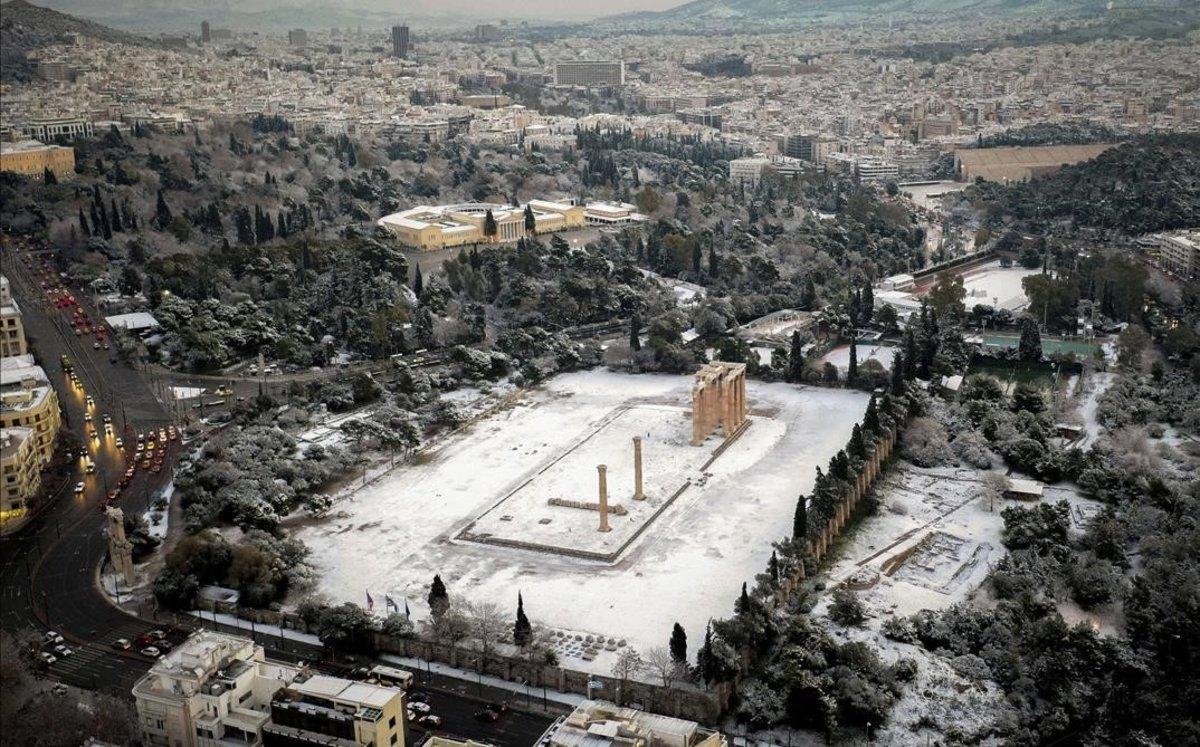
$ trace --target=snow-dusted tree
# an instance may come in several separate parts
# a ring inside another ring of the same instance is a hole
[[[643,661],[644,667],[653,673],[656,677],[660,679],[664,688],[669,688],[685,671],[681,664],[675,660],[668,648],[657,646],[648,651]]]

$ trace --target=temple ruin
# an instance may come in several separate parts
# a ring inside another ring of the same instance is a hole
[[[725,438],[729,438],[739,430],[747,420],[748,408],[746,397],[746,364],[718,361],[712,361],[701,368],[695,375],[693,390],[693,404],[692,415],[693,427],[692,446],[700,446],[708,436],[720,427]]]

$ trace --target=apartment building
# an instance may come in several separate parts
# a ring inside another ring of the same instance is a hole
[[[0,429],[28,428],[34,431],[34,441],[39,467],[49,462],[61,424],[61,416],[58,398],[44,370],[33,362],[33,355],[25,354],[0,358]]]
[[[306,679],[297,681],[275,693],[270,703],[270,722],[264,726],[262,744],[266,747],[309,747],[313,745],[392,747],[404,747],[409,741],[402,690],[322,675],[315,675]]]
[[[278,691],[290,685],[303,675],[303,670],[289,665],[267,661],[262,647],[248,639],[202,629],[155,663],[132,689],[144,743],[157,747],[217,747],[230,744],[262,745],[262,729],[270,719],[271,700]]]
[[[790,134],[780,136],[777,140],[782,155],[819,164],[824,162],[827,156],[837,151],[837,143],[834,139],[808,134]]]
[[[870,156],[865,156],[855,159],[854,170],[856,178],[861,182],[879,182],[898,179],[900,171],[896,163],[881,158]]]
[[[726,747],[727,741],[720,732],[705,729],[696,722],[618,706],[610,702],[589,700],[581,703],[548,735],[546,743],[552,747]]]
[[[1150,235],[1148,241],[1151,255],[1159,267],[1179,277],[1187,279],[1200,275],[1200,229]]]
[[[25,140],[11,143],[7,142],[0,143],[0,171],[19,173],[35,179],[43,178],[45,171],[49,170],[60,180],[73,176],[75,167],[74,148],[55,145],[47,145],[35,140]]]
[[[4,428],[0,436],[0,524],[24,515],[33,499],[41,489],[41,473],[36,444],[36,434],[33,429],[22,427]]]
[[[558,86],[574,86],[591,87],[620,86],[625,84],[625,63],[620,60],[573,60],[556,62],[554,66],[553,83]]]
[[[27,342],[24,331],[21,311],[11,294],[11,290],[8,279],[0,274],[0,358],[25,355],[28,351]]]
[[[769,168],[771,163],[770,159],[764,156],[749,157],[734,159],[729,162],[729,178],[731,183],[752,190],[756,188],[761,181],[764,173]]]

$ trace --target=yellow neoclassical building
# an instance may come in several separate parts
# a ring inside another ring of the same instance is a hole
[[[34,431],[34,445],[39,461],[39,467],[49,462],[61,424],[61,416],[58,398],[43,369],[34,363],[31,354],[3,358],[0,362],[0,429],[28,428]]]
[[[0,358],[23,355],[28,352],[21,313],[20,309],[11,295],[8,278],[0,274]]]
[[[0,171],[19,173],[37,179],[42,179],[47,168],[60,180],[74,176],[75,157],[73,148],[55,145],[49,145],[33,140],[0,143]]]
[[[380,218],[376,224],[391,232],[405,245],[424,251],[471,244],[515,241],[527,235],[525,224],[525,206],[513,206],[490,203],[464,203],[444,206],[419,206]],[[543,200],[530,200],[527,204],[533,214],[537,235],[585,227],[587,223],[584,207]],[[496,222],[496,234],[491,237],[485,236],[484,227],[489,210]]]
[[[0,524],[24,515],[30,503],[41,487],[41,466],[36,445],[36,434],[33,429],[20,427],[9,428],[5,427],[0,435]]]

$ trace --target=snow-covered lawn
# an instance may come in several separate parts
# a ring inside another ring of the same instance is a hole
[[[877,359],[884,369],[889,370],[894,359],[897,349],[893,347],[867,344],[858,344],[856,353],[859,366],[869,359]],[[831,363],[844,373],[848,370],[850,355],[850,345],[841,345],[831,350],[822,358],[822,362]]]
[[[425,598],[432,575],[441,574],[453,598],[493,602],[514,611],[518,591],[533,622],[561,630],[624,639],[638,650],[664,645],[676,620],[698,641],[709,618],[729,615],[740,586],[766,567],[773,540],[790,534],[797,495],[811,490],[816,470],[844,445],[868,401],[865,393],[750,382],[751,427],[702,474],[691,453],[710,455],[715,442],[689,447],[691,376],[629,375],[595,370],[560,376],[440,445],[437,449],[346,498],[324,522],[297,530],[321,575],[321,591],[336,600],[365,604],[365,594],[407,601],[416,619],[427,616]],[[559,523],[570,524],[570,534],[559,542],[595,543],[596,514],[582,509],[545,507],[544,501],[556,491],[595,501],[599,460],[611,465],[609,489],[614,501],[629,504],[631,436],[639,434],[644,438],[646,486],[654,499],[681,475],[694,481],[613,563],[457,539],[460,531],[598,429],[607,434],[577,460],[577,476],[561,471],[531,499],[525,529],[540,536]],[[564,664],[608,673],[616,653],[602,649],[592,660],[566,659]],[[557,517],[547,526],[531,513],[553,510]],[[601,422],[626,406],[625,416],[600,429]]]
[[[963,277],[966,293],[965,303],[968,309],[977,304],[993,305],[998,309],[1018,311],[1024,308],[1029,304],[1022,285],[1023,278],[1040,273],[1041,269],[1029,269],[1018,266],[1006,268],[1000,266],[999,259],[967,271]]]

